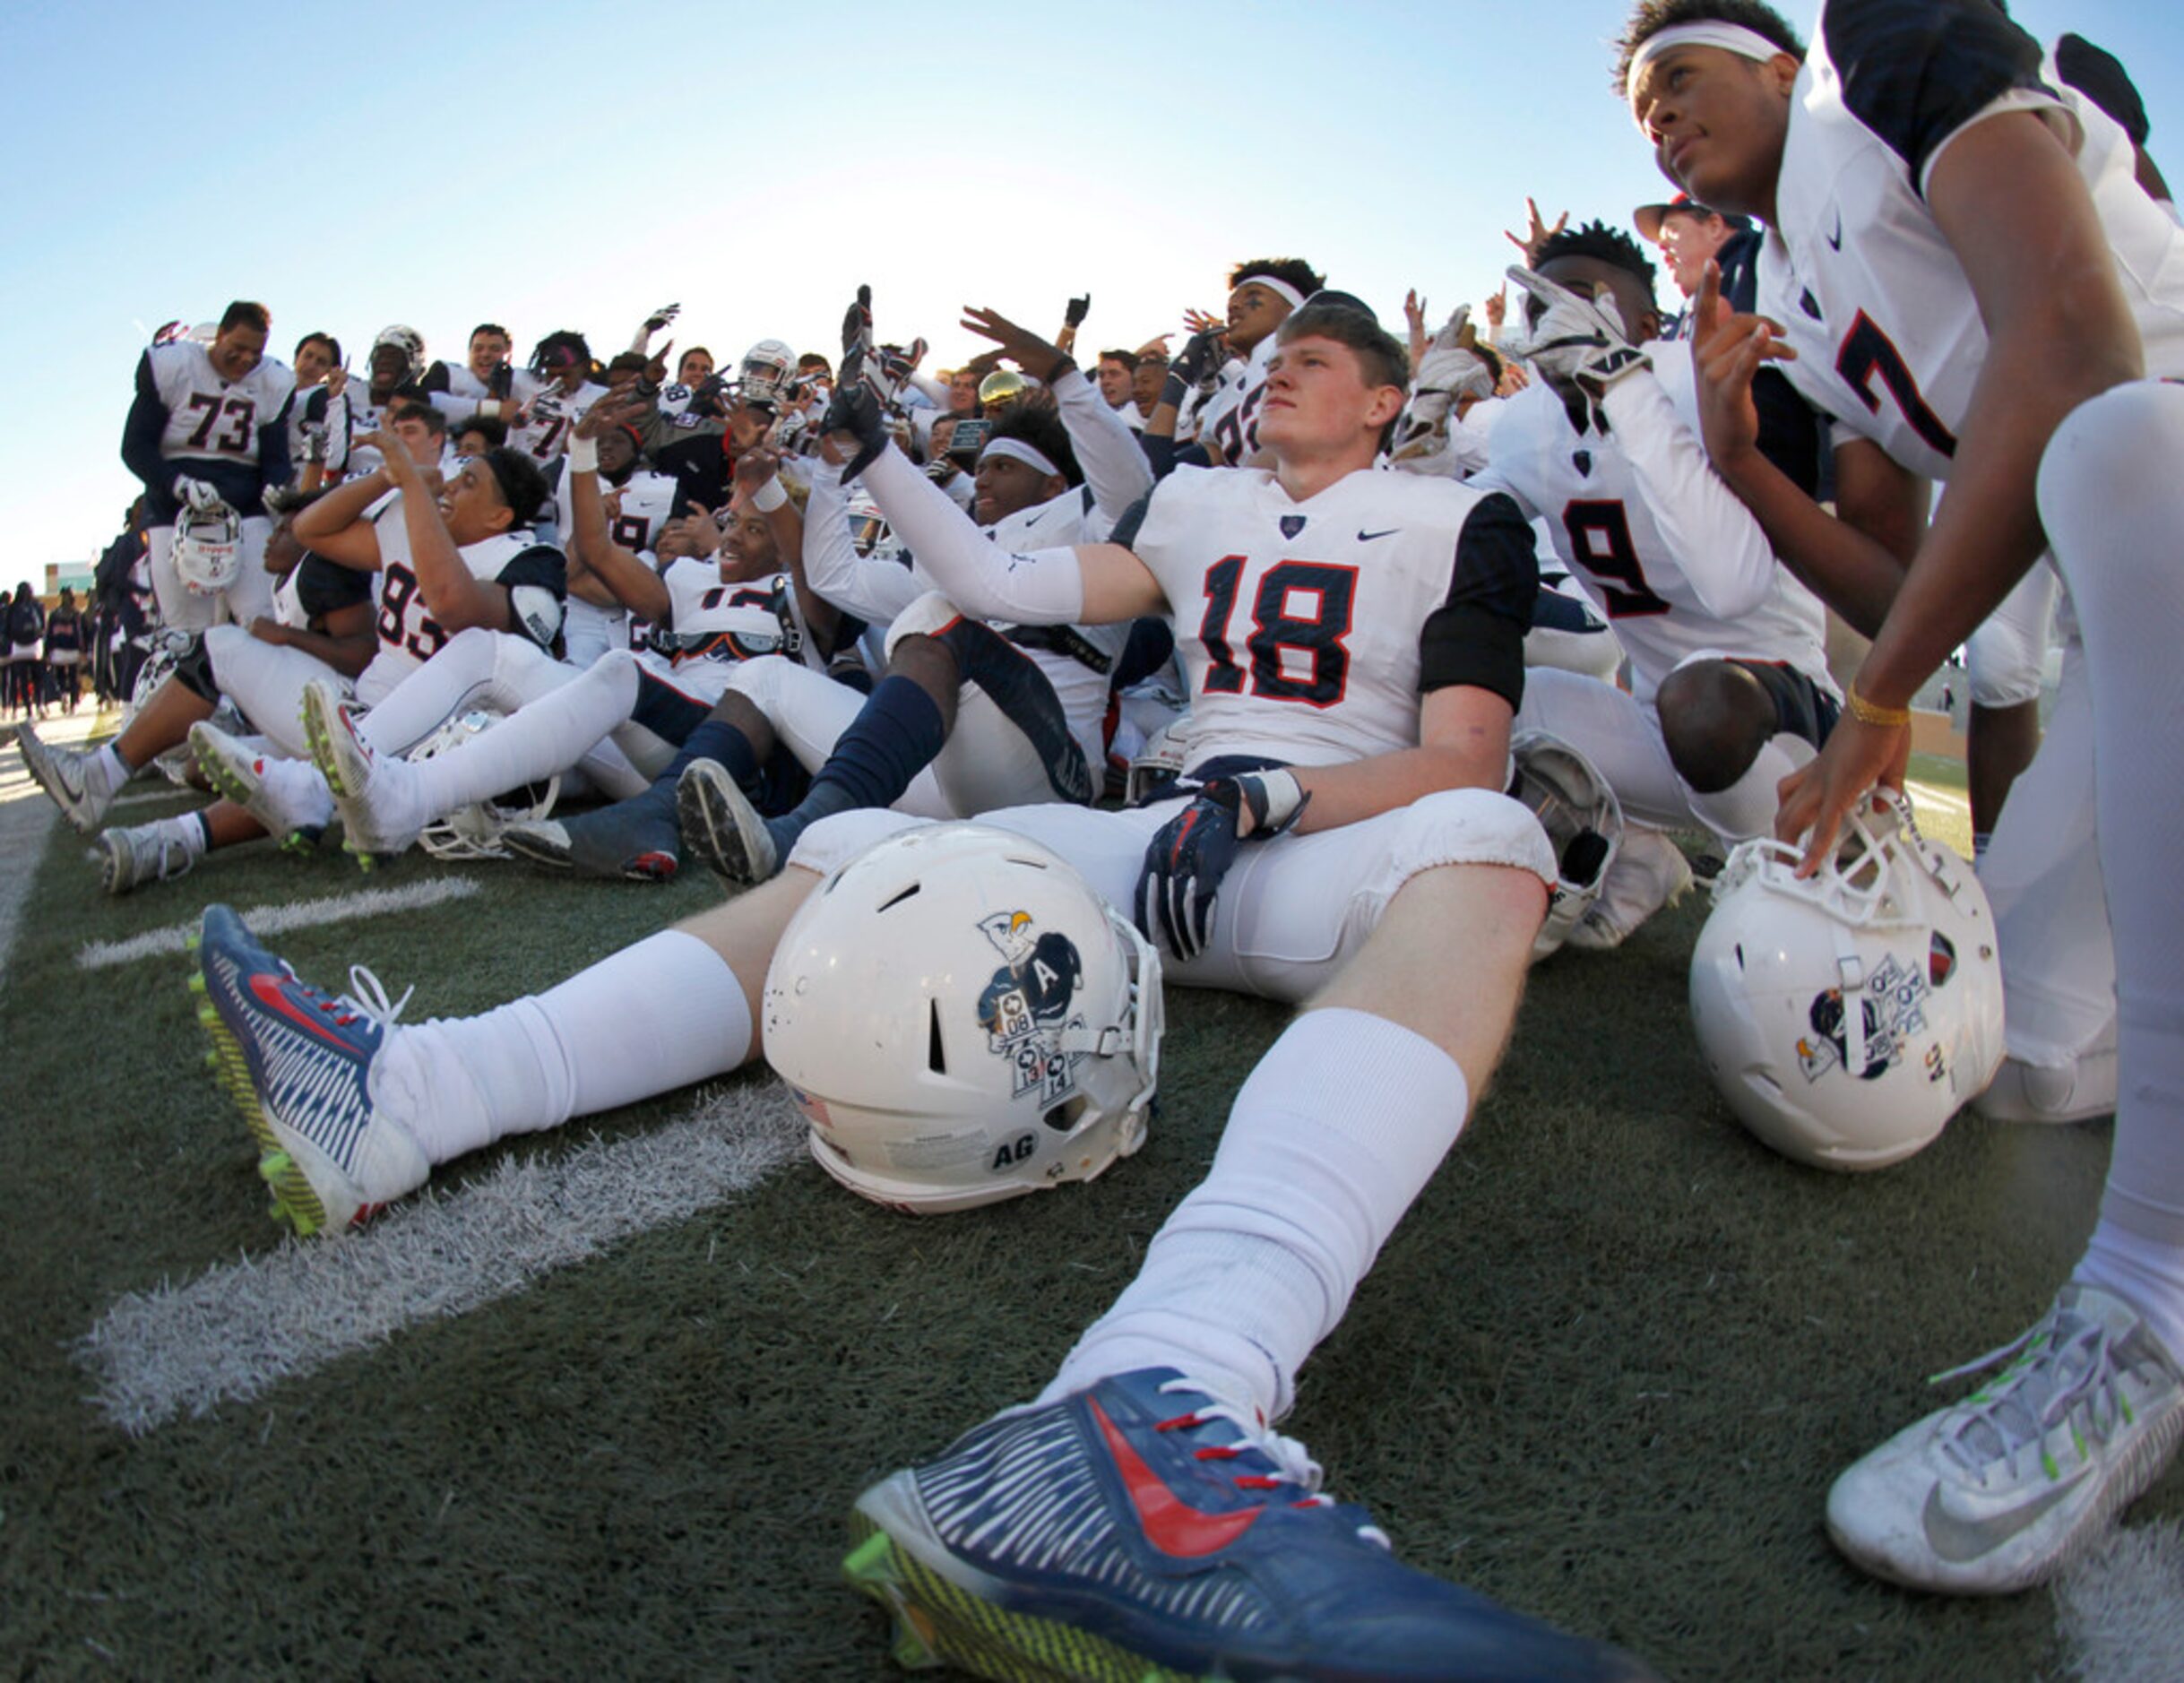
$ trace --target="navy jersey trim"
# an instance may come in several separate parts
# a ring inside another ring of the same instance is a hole
[[[1998,99],[2016,89],[2054,93],[2042,79],[2042,55],[2037,43],[1986,0],[1829,0],[1820,24],[1824,48],[1841,78],[1845,105],[1854,117],[1905,161],[1913,191],[1921,195],[1927,166],[1943,142]]]

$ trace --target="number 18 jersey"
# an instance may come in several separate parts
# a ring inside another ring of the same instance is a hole
[[[1360,470],[1303,501],[1294,501],[1269,470],[1183,469],[1163,480],[1114,532],[1155,574],[1169,601],[1192,709],[1195,764],[1217,755],[1249,755],[1300,765],[1339,764],[1417,746],[1424,676],[1420,648],[1428,620],[1445,607],[1480,607],[1527,625],[1539,580],[1530,527],[1510,499],[1411,475]]]

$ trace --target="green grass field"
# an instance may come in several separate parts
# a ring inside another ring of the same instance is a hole
[[[1032,1391],[1132,1272],[1150,1234],[1211,1157],[1229,1097],[1283,1019],[1271,1005],[1173,994],[1163,1102],[1148,1147],[1097,1184],[924,1223],[862,1204],[794,1158],[745,1191],[626,1238],[468,1311],[424,1320],[249,1396],[126,1433],[108,1416],[82,1342],[128,1295],[199,1287],[226,1309],[297,1263],[265,1215],[248,1137],[206,1069],[179,954],[82,969],[80,949],[188,919],[213,899],[249,907],[350,893],[362,885],[350,861],[238,852],[124,902],[104,898],[72,832],[55,828],[0,992],[7,1100],[1,1134],[0,1654],[20,1677],[184,1676],[876,1678],[890,1674],[883,1619],[837,1580],[846,1508],[863,1484]],[[1834,1177],[1783,1161],[1741,1133],[1708,1087],[1687,1024],[1684,970],[1705,910],[1697,896],[1610,955],[1564,954],[1536,971],[1509,1061],[1473,1125],[1306,1377],[1290,1426],[1326,1465],[1334,1492],[1370,1505],[1406,1558],[1563,1624],[1627,1644],[1676,1679],[2058,1678],[2071,1666],[2050,1596],[1955,1602],[1886,1589],[1844,1566],[1821,1533],[1822,1495],[1837,1468],[1932,1402],[1920,1377],[2005,1342],[2039,1313],[2089,1228],[2108,1153],[2108,1128],[2007,1129],[1962,1117],[1927,1153],[1880,1176]],[[416,992],[410,1017],[470,1012],[539,986],[714,898],[695,874],[670,890],[573,885],[479,865],[470,900],[295,932],[272,943],[309,979],[338,985],[354,961]],[[466,1161],[436,1196],[334,1247],[362,1261],[532,1158],[547,1171],[671,1134],[692,1096],[682,1093]],[[2172,1474],[2133,1514],[2134,1525],[2184,1515],[2184,1480]],[[448,874],[413,854],[368,885],[400,888]],[[578,1215],[541,1195],[511,1245]],[[729,1093],[785,1118],[756,1075]]]

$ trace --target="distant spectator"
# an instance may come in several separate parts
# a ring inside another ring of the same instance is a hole
[[[75,713],[81,699],[81,678],[88,637],[88,623],[77,606],[71,587],[62,587],[59,602],[47,619],[43,652],[56,701],[65,699],[65,712]]]
[[[9,649],[5,676],[5,704],[27,717],[43,717],[43,640],[46,626],[44,610],[27,581],[19,583],[8,610],[6,624]]]

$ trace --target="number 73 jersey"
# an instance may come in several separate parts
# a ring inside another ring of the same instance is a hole
[[[1520,638],[1539,586],[1531,529],[1511,501],[1440,480],[1377,470],[1355,471],[1307,500],[1294,501],[1268,470],[1179,468],[1115,532],[1156,576],[1167,598],[1192,706],[1194,760],[1247,754],[1301,765],[1340,764],[1419,745],[1422,638],[1428,620],[1446,607],[1481,608],[1512,621]]]

